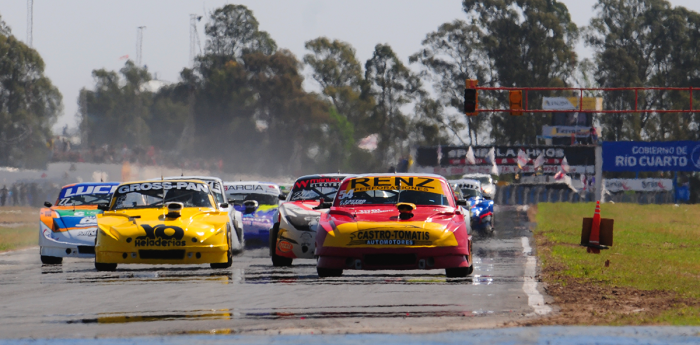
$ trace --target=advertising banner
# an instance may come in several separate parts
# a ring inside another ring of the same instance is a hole
[[[529,173],[534,171],[533,162],[541,155],[544,159],[543,170],[544,174],[555,174],[560,168],[562,161],[566,158],[571,168],[570,173],[593,173],[595,164],[594,146],[477,146],[473,146],[474,164],[470,164],[467,159],[468,147],[462,146],[433,146],[431,147],[419,147],[416,151],[416,160],[412,172],[427,172],[445,175],[456,175],[470,173],[490,173],[493,163],[497,165],[499,173],[514,173],[520,170],[517,165],[518,161],[518,153],[522,150],[529,160],[529,163],[522,167],[522,172]]]
[[[665,192],[673,190],[673,179],[661,179],[649,178],[647,179],[608,179],[604,180],[606,190],[610,192],[634,191],[647,192]]]
[[[603,155],[603,170],[620,172],[625,171],[700,171],[700,142],[696,141],[671,141],[667,142],[604,142],[602,147]]]
[[[579,110],[579,97],[543,97],[542,104],[542,110]],[[600,97],[583,97],[583,103],[582,110],[586,111],[597,110],[602,110],[603,106],[603,99]]]
[[[575,126],[552,126],[544,125],[542,128],[542,137],[546,138],[563,137],[571,137],[572,134],[579,138],[585,138],[590,137],[591,127]]]

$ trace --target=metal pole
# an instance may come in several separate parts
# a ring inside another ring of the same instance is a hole
[[[595,193],[596,201],[604,202],[603,187],[603,177],[602,171],[603,173],[602,164],[603,163],[602,146],[598,144],[595,148]]]

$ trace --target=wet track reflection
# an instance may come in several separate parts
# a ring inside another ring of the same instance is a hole
[[[90,260],[67,259],[63,265],[40,266],[36,250],[0,257],[0,299],[7,302],[0,306],[0,333],[20,335],[41,332],[61,334],[81,325],[80,334],[108,334],[112,332],[130,332],[138,334],[166,333],[184,329],[193,330],[235,327],[240,330],[297,328],[306,326],[346,328],[359,327],[384,331],[398,327],[467,327],[477,319],[509,320],[532,312],[522,288],[525,261],[521,239],[529,234],[524,213],[507,210],[497,213],[499,227],[490,235],[475,234],[474,250],[475,270],[472,276],[462,279],[446,278],[443,270],[405,271],[346,271],[342,277],[321,279],[317,276],[314,260],[296,260],[292,267],[277,268],[272,266],[266,250],[251,250],[235,258],[233,268],[216,270],[205,266],[168,266],[122,265],[114,272],[96,272]]]

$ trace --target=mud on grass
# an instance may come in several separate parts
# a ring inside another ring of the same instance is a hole
[[[38,239],[39,209],[30,207],[0,207],[0,251],[14,250],[37,245]]]
[[[535,233],[538,255],[542,264],[540,278],[545,284],[545,288],[561,311],[550,316],[524,323],[528,325],[632,325],[645,324],[700,325],[700,223],[700,206],[609,204],[602,205],[602,217],[615,219],[615,237],[614,246],[598,255],[587,254],[585,248],[578,245],[580,241],[581,218],[592,216],[595,204],[562,204],[540,204],[529,209],[528,216],[538,224]]]

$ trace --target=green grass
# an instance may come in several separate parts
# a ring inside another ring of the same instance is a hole
[[[39,219],[39,209],[30,207],[0,207],[0,251],[4,251],[24,248],[38,245]]]
[[[0,226],[0,251],[4,251],[24,248],[25,247],[36,246],[38,243],[38,221],[37,224],[32,226],[24,226],[9,228]]]
[[[626,204],[602,204],[601,209],[602,218],[614,218],[614,246],[608,250],[602,250],[600,255],[587,254],[585,248],[579,246],[582,217],[592,217],[596,204],[542,203],[538,205],[536,217],[538,233],[544,235],[552,244],[550,260],[563,265],[565,275],[617,286],[631,287],[643,290],[660,290],[677,292],[681,297],[700,298],[700,205],[648,205]],[[666,323],[685,322],[700,324],[699,310],[694,307],[670,311],[662,316]],[[605,260],[610,260],[609,268],[604,267]]]

